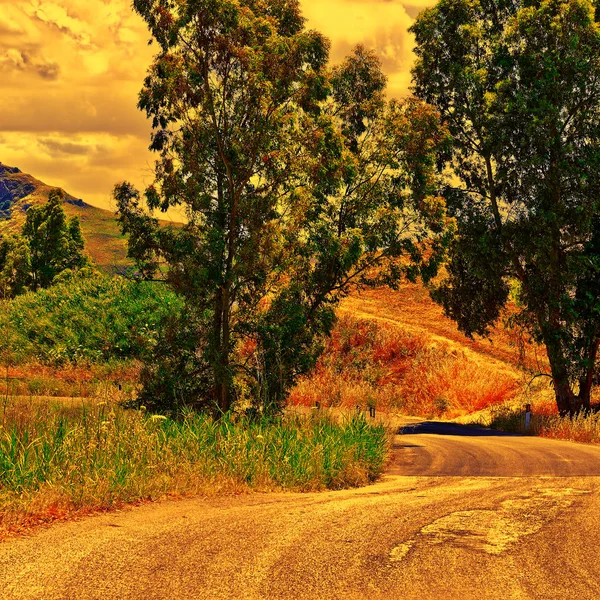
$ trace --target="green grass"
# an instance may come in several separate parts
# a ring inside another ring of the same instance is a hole
[[[82,207],[70,204],[65,204],[65,210],[69,216],[77,216],[80,221],[82,231],[85,241],[85,248],[96,266],[108,273],[112,273],[125,270],[134,266],[133,260],[127,258],[127,240],[121,233],[119,224],[114,213],[88,205]]]
[[[100,510],[126,503],[172,495],[207,494],[253,490],[287,490],[306,491],[360,486],[373,481],[382,473],[388,450],[388,434],[383,426],[369,424],[362,416],[338,422],[326,417],[287,416],[274,420],[257,421],[224,419],[216,420],[190,412],[177,421],[103,403],[88,403],[77,407],[9,401],[0,407],[0,531],[13,529],[29,522],[43,520],[74,511]]]

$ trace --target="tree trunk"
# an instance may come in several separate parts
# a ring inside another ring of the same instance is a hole
[[[229,291],[225,287],[222,300],[222,344],[220,360],[221,386],[220,404],[219,405],[220,411],[224,414],[229,412],[231,408],[231,379],[229,359],[230,341],[230,320],[231,316]]]
[[[553,383],[558,410],[561,416],[573,416],[582,410],[582,406],[579,397],[575,395],[569,383],[558,380],[553,377]]]
[[[216,294],[213,326],[214,350],[214,361],[213,368],[214,384],[213,399],[220,414],[226,414],[231,408],[231,385],[229,363],[230,325],[229,297],[226,289],[220,288]]]
[[[214,383],[213,394],[213,399],[218,416],[225,414],[231,409],[231,384],[229,358],[230,326],[229,292],[227,286],[228,261],[225,260],[224,252],[220,253],[219,259],[222,278],[215,293],[213,325],[212,357],[213,361],[213,379]],[[226,219],[224,183],[224,176],[219,172],[217,186],[219,207],[218,216],[218,228],[225,236]]]
[[[580,381],[579,397],[582,403],[582,408],[585,410],[590,410],[591,406],[591,393],[593,385],[598,351],[600,340],[596,339],[593,339],[588,350],[586,360],[586,370]]]
[[[559,414],[562,416],[573,416],[586,408],[585,399],[580,395],[575,395],[569,376],[566,360],[559,341],[558,342],[555,335],[552,331],[549,335],[545,335],[544,338],[551,369],[553,385]]]

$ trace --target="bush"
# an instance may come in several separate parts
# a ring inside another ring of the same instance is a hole
[[[122,278],[113,278],[88,268],[76,272],[65,272],[57,278],[57,283],[49,289],[23,295],[13,300],[3,301],[0,305],[0,334],[3,354],[10,355],[10,363],[38,361],[44,364],[59,366],[64,364],[99,363],[114,359],[143,359],[155,346],[159,329],[165,317],[180,312],[181,304],[177,296],[162,284],[132,281]]]

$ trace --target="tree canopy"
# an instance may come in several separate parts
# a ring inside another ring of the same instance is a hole
[[[264,409],[279,406],[294,378],[314,365],[322,337],[333,327],[335,303],[354,285],[397,282],[402,275],[433,274],[451,237],[443,203],[436,193],[435,154],[449,139],[434,110],[415,100],[388,103],[384,96],[386,81],[375,55],[359,47],[344,63],[331,71],[328,66],[329,42],[319,33],[305,29],[298,2],[183,0],[140,0],[133,2],[160,47],[140,94],[139,107],[153,120],[152,148],[158,155],[154,182],[142,196],[127,182],[114,189],[122,228],[129,236],[130,253],[146,277],[164,277],[186,300],[185,316],[166,331],[149,374],[145,402],[160,397],[170,406],[183,402],[229,411],[234,401],[245,398]],[[161,227],[145,208],[164,210],[183,206],[188,221],[180,227]]]
[[[415,35],[417,60],[413,73],[415,94],[437,108],[453,137],[452,151],[446,157],[456,183],[445,191],[449,212],[457,218],[459,235],[453,247],[446,280],[436,293],[446,310],[467,334],[485,334],[507,304],[511,284],[517,283],[518,320],[547,350],[558,407],[563,415],[589,407],[600,336],[600,102],[600,34],[593,5],[586,0],[550,0],[521,2],[488,0],[443,0],[421,14],[411,30]]]
[[[0,297],[13,297],[26,291],[49,287],[57,275],[68,269],[76,270],[86,265],[88,260],[84,253],[84,242],[77,216],[68,220],[63,207],[64,193],[57,189],[50,192],[48,202],[44,204],[32,206],[28,209],[25,222],[20,235],[10,235],[0,239]]]

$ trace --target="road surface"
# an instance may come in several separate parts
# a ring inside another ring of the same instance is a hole
[[[218,599],[341,599],[555,599],[597,600],[600,596],[600,448],[564,442],[495,434],[448,424],[429,424],[409,426],[396,437],[393,460],[386,476],[375,485],[362,489],[310,494],[255,494],[243,497],[187,500],[161,503],[57,525],[23,538],[9,540],[0,545],[0,597],[4,599],[116,599]]]

